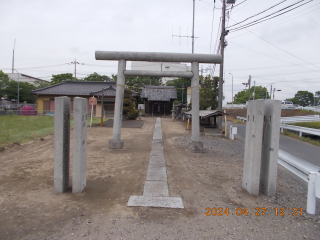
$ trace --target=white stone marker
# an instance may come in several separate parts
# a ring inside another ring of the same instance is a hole
[[[263,131],[264,109],[264,100],[253,100],[249,101],[248,100],[246,129],[245,144],[244,162],[243,171],[243,181],[242,185],[244,189],[248,191],[250,194],[259,195],[260,174],[261,164],[262,137]]]
[[[55,102],[54,125],[54,188],[55,192],[60,193],[66,191],[69,186],[69,172],[70,150],[70,97],[55,97]]]
[[[280,129],[281,107],[281,101],[268,99],[269,100],[265,100],[264,115],[263,137],[262,144],[261,162],[260,181],[260,191],[264,194],[268,196],[273,196],[276,194],[277,176],[278,155],[279,145]]]
[[[87,147],[87,108],[88,102],[86,98],[75,97],[74,100],[74,112],[73,117],[74,115],[73,132],[73,176],[72,193],[81,193],[84,188],[85,188],[86,184],[86,169]]]

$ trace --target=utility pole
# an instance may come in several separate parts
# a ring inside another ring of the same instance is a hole
[[[223,79],[224,61],[224,56],[225,38],[226,34],[225,24],[225,20],[226,4],[225,0],[223,0],[222,15],[222,25],[220,41],[220,53],[222,57],[222,58],[219,71],[219,97],[218,95],[219,100],[218,105],[218,110],[222,112],[223,93]],[[219,117],[218,119],[218,123],[220,130],[222,127],[222,117]]]
[[[192,37],[192,53],[194,53],[194,28],[195,14],[195,0],[193,0],[193,22]]]
[[[249,87],[249,101],[251,98],[250,94],[252,94],[250,92],[251,88],[250,90],[251,86],[251,75],[249,75],[248,83]]]
[[[75,58],[74,62],[72,62],[70,63],[75,65],[74,74],[75,82],[76,80],[76,64],[83,65],[84,65],[84,63],[80,63],[76,61],[76,60]]]
[[[255,99],[255,80],[254,83],[254,87],[253,100]]]
[[[13,53],[12,66],[12,73],[14,73],[14,54],[15,48],[16,38],[14,42]]]
[[[270,87],[270,98],[271,100],[272,92],[272,84]]]

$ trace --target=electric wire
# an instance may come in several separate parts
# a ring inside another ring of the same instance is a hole
[[[310,7],[298,12],[291,15],[287,17],[281,19],[277,21],[275,21],[269,24],[265,25],[261,28],[257,28],[251,31],[253,31],[254,32],[262,30],[279,25],[279,21],[282,25],[282,23],[292,20],[309,13],[314,11],[320,8],[316,8],[314,9],[314,6],[319,5],[320,3],[319,3]],[[232,39],[242,36],[250,34],[250,32],[246,32],[248,33],[244,33],[234,36],[229,37]],[[300,13],[306,10],[311,9],[309,8],[313,8],[313,10],[310,11],[299,15],[295,17],[291,18],[291,17]],[[284,19],[288,19],[286,20],[284,22]],[[231,19],[231,20],[235,21],[232,19]]]
[[[274,14],[276,13],[274,13],[260,19],[256,20],[245,25],[243,25],[239,27],[232,29],[228,30],[231,32],[229,33],[241,30],[257,24],[267,21],[274,18],[282,15],[293,10],[302,6],[309,3],[314,0],[311,0],[298,6],[284,12],[274,16],[267,19],[264,19],[265,18]],[[277,12],[279,12],[278,10]],[[264,20],[262,20],[263,18]],[[260,20],[262,21],[259,21]],[[260,22],[257,22],[258,21]]]
[[[302,61],[318,68],[320,68],[320,66],[318,66],[303,59],[294,55],[283,49],[268,41],[264,39],[252,32],[248,29],[247,30],[257,37],[271,45],[276,48],[296,58]]]
[[[211,36],[210,45],[210,49],[209,53],[211,53],[212,38],[213,33],[213,29],[214,17],[215,3],[214,1],[213,14],[212,22],[211,31]]]
[[[265,10],[261,12],[251,16],[247,18],[242,21],[235,24],[229,27],[231,27],[235,26],[250,19],[251,18],[255,17],[273,8],[277,6],[286,1],[287,0],[283,0],[283,1],[277,4],[272,6]],[[303,1],[305,0],[301,0]]]
[[[243,3],[247,1],[248,0],[245,0],[240,3],[233,6],[236,7]]]

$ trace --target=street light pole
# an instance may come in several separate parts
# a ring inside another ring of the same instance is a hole
[[[270,100],[271,98],[271,93],[272,85],[271,85],[270,94]],[[267,88],[270,84],[269,84],[265,86],[266,90]],[[276,84],[274,83],[270,83],[272,84]],[[267,99],[267,94],[266,97]],[[267,91],[268,93],[268,90]]]
[[[233,107],[233,74],[229,73],[232,77],[232,109]]]
[[[16,69],[12,69],[18,73],[18,83],[17,92],[17,96],[18,106],[17,104],[18,111],[19,109],[19,73]]]
[[[276,90],[276,88],[274,88],[273,91],[273,100],[275,96],[275,91],[282,91],[280,90]]]

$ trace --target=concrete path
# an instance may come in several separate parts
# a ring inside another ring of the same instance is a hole
[[[154,133],[153,137],[152,148],[150,156],[150,160],[147,175],[147,180],[145,183],[144,189],[143,196],[131,196],[128,202],[127,206],[135,206],[156,207],[179,208],[184,208],[182,200],[180,197],[169,197],[167,178],[163,146],[162,132],[160,118],[158,117],[156,121]]]

